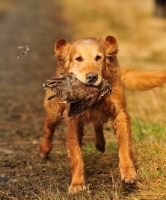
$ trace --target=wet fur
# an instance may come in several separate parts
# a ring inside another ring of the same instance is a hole
[[[67,128],[66,133],[68,153],[70,160],[72,178],[69,190],[70,193],[76,193],[85,189],[86,189],[84,174],[84,164],[81,151],[81,148],[83,136],[83,128],[85,124],[93,122],[96,136],[95,146],[99,151],[104,152],[105,150],[105,140],[103,134],[103,124],[110,121],[110,126],[112,127],[117,138],[119,150],[119,166],[122,180],[127,183],[132,183],[136,181],[136,173],[133,162],[132,153],[132,144],[131,137],[130,118],[126,108],[126,102],[124,94],[124,88],[132,90],[145,90],[160,86],[162,86],[166,81],[166,71],[140,71],[128,68],[120,68],[117,59],[118,45],[116,39],[109,35],[106,40],[91,38],[84,39],[69,43],[62,39],[57,42],[55,46],[56,56],[58,58],[58,62],[54,76],[59,76],[62,71],[64,73],[71,72],[76,74],[80,80],[86,84],[86,74],[90,72],[95,72],[98,76],[98,81],[94,85],[99,83],[101,77],[108,80],[112,86],[112,93],[108,96],[101,98],[94,110],[90,109],[78,116],[69,118],[67,115],[69,107],[69,104],[58,104],[45,100],[46,116],[44,126],[44,135],[40,147],[41,154],[44,158],[49,153],[52,147],[52,142],[54,131],[59,122],[64,118]],[[50,95],[49,91],[47,91],[46,97],[47,99]],[[101,58],[97,61],[97,54]],[[83,58],[83,60],[79,61],[79,56]]]

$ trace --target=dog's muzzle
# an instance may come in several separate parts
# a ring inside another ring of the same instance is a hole
[[[89,85],[94,85],[98,79],[98,74],[92,72],[88,72],[90,73],[86,74],[86,84]]]

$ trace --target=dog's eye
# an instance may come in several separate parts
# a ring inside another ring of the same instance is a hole
[[[95,59],[97,61],[101,59],[101,56],[97,55]]]
[[[82,62],[83,60],[81,56],[78,57],[74,59],[78,61],[78,62]]]

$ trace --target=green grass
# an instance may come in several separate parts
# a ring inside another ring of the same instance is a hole
[[[138,119],[134,119],[132,129],[133,133],[134,149],[135,160],[137,168],[138,178],[138,183],[139,189],[137,194],[136,192],[136,197],[142,196],[143,193],[146,198],[151,199],[149,198],[156,199],[165,199],[166,197],[166,161],[166,140],[165,133],[166,135],[166,130],[165,126],[161,123],[157,123],[146,121],[142,121]]]
[[[166,136],[165,138],[166,130],[163,124],[158,122],[159,123],[155,123],[150,121],[145,121],[138,119],[134,119],[132,123],[132,127],[133,137],[136,142],[148,142],[155,143],[153,142],[159,143],[162,139],[163,145],[165,141],[166,143]]]

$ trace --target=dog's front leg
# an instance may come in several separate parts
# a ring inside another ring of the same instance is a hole
[[[69,188],[69,193],[76,193],[80,191],[82,191],[86,189],[84,175],[84,166],[82,154],[81,149],[81,142],[80,137],[82,137],[82,128],[79,125],[79,123],[76,117],[72,118],[67,118],[66,120],[67,130],[66,134],[67,140],[68,154],[70,159],[71,165],[71,169],[72,179],[71,184]],[[80,129],[80,127],[81,128],[81,132]]]
[[[43,138],[40,145],[40,152],[42,157],[47,157],[47,156],[51,150],[52,148],[52,142],[55,128],[60,120],[59,121],[58,117],[52,116],[52,114],[48,113],[45,118],[44,127],[44,133]]]
[[[119,164],[121,175],[121,179],[126,183],[131,183],[135,182],[136,178],[136,173],[133,162],[132,157],[132,142],[131,135],[130,118],[127,112],[125,111],[119,111],[117,114],[115,119],[113,123],[113,128],[117,137],[118,141],[119,149]]]

